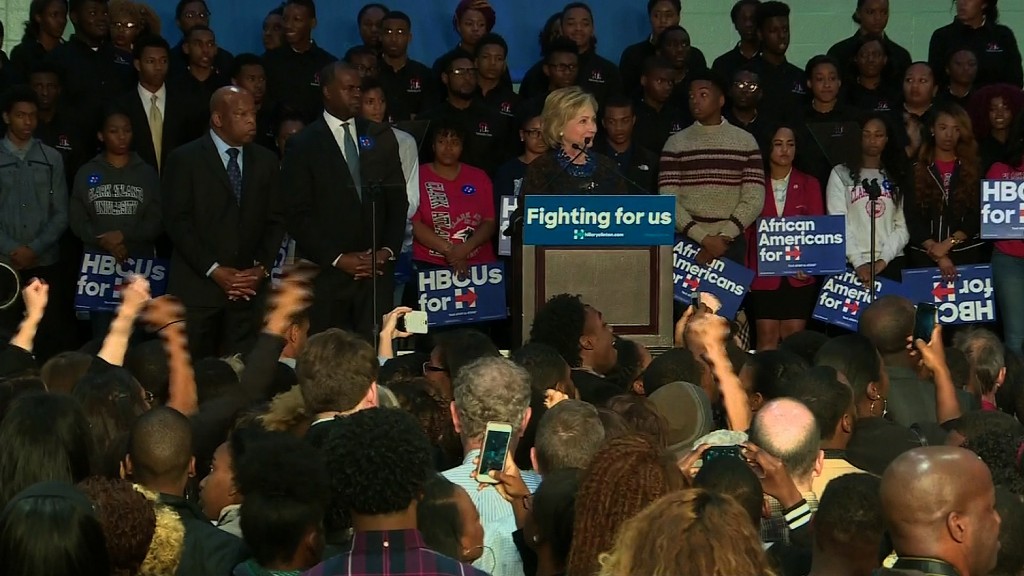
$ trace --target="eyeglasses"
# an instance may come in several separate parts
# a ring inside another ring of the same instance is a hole
[[[356,68],[360,75],[371,74],[375,74],[378,70],[378,66],[372,66],[356,65]]]
[[[534,138],[538,138],[542,137],[543,133],[542,129],[529,129],[527,130],[523,130],[524,134],[528,137]]]
[[[181,15],[186,19],[207,19],[212,13],[208,11],[187,11]]]
[[[475,76],[477,73],[477,68],[457,68],[449,70],[449,73],[456,76]]]
[[[432,365],[429,361],[423,363],[422,370],[425,375],[428,373],[447,373],[450,371],[446,368],[440,367]]]
[[[551,65],[556,71],[564,73],[565,72],[572,72],[577,70],[578,66],[574,64],[557,63]]]
[[[140,25],[133,22],[114,22],[112,25],[114,29],[121,30],[133,30],[140,27]]]
[[[732,84],[742,91],[756,91],[759,87],[759,83],[754,81],[737,81]]]

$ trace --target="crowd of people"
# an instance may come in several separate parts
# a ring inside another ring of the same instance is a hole
[[[352,11],[363,41],[338,59],[315,44],[315,0],[288,0],[263,21],[264,55],[232,54],[219,45],[204,0],[179,0],[174,18],[184,40],[170,47],[151,8],[133,0],[33,0],[23,42],[0,60],[5,136],[0,145],[0,261],[20,277],[20,299],[0,314],[9,336],[0,350],[0,574],[15,576],[115,575],[385,575],[602,576],[642,574],[757,576],[910,575],[1021,576],[1024,532],[1024,335],[1023,240],[980,240],[980,180],[1024,178],[1024,75],[1015,37],[999,20],[997,0],[955,0],[956,20],[934,32],[927,61],[916,61],[887,35],[889,0],[856,0],[853,17],[860,29],[800,68],[787,60],[790,8],[781,1],[738,0],[730,11],[737,47],[713,60],[691,44],[679,0],[648,0],[651,35],[623,51],[618,65],[598,55],[591,7],[574,1],[547,20],[539,34],[541,59],[513,84],[506,39],[492,32],[499,14],[487,0],[460,0],[452,21],[461,42],[431,63],[410,58],[410,15],[373,3]],[[901,296],[880,296],[862,311],[857,332],[824,331],[809,321],[819,282],[813,276],[755,277],[743,309],[753,323],[756,352],[710,301],[678,309],[673,348],[657,352],[615,333],[601,312],[576,294],[558,294],[537,309],[525,343],[511,346],[503,324],[409,334],[402,320],[416,300],[416,272],[444,269],[461,276],[500,259],[499,236],[520,240],[515,214],[507,231],[498,226],[501,197],[564,194],[674,194],[677,231],[699,246],[698,264],[725,258],[757,270],[751,224],[761,217],[844,214],[848,263],[862,282],[932,266],[951,279],[966,264],[991,263],[1001,324],[915,334],[915,303]],[[116,307],[75,315],[84,270],[108,258],[119,265]],[[509,429],[504,464],[480,464],[502,452],[491,431]],[[168,260],[164,278],[140,264]]]

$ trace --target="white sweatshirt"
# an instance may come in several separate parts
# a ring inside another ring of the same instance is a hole
[[[895,206],[891,195],[892,185],[878,169],[862,168],[855,184],[846,165],[839,165],[833,169],[828,182],[826,192],[826,204],[828,215],[842,214],[846,216],[846,252],[848,261],[854,268],[872,261],[870,246],[870,204],[867,192],[860,182],[866,179],[870,181],[876,179],[882,187],[882,194],[877,202],[876,227],[876,252],[873,259],[881,259],[888,263],[902,255],[905,247],[909,241],[909,233],[904,216],[903,205]]]

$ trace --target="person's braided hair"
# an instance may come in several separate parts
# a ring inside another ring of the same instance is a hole
[[[566,573],[571,574],[593,574],[599,570],[598,556],[610,549],[621,524],[667,493],[687,487],[688,483],[671,456],[667,454],[651,439],[645,436],[631,434],[610,439],[594,457],[584,474],[577,497],[572,543]]]

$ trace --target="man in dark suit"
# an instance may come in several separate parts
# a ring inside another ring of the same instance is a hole
[[[159,171],[172,150],[199,137],[204,123],[194,111],[199,105],[191,105],[189,95],[177,86],[166,83],[168,72],[170,48],[166,40],[158,36],[148,36],[137,40],[133,50],[134,67],[138,71],[139,81],[135,87],[117,100],[117,105],[131,120],[133,135],[131,146],[143,160]]]
[[[165,226],[174,246],[171,262],[168,291],[178,296],[186,306],[186,323],[189,343],[194,358],[247,351],[259,332],[261,307],[269,274],[280,247],[284,232],[279,200],[279,176],[277,159],[272,152],[252,143],[256,134],[255,105],[251,94],[237,87],[224,87],[216,91],[211,99],[210,132],[168,154],[163,176],[163,202]]]
[[[361,105],[360,76],[354,67],[337,61],[325,67],[320,74],[325,113],[303,131],[289,139],[282,167],[282,179],[290,189],[286,209],[289,235],[296,240],[298,253],[317,264],[321,270],[315,280],[310,333],[316,333],[331,327],[350,329],[372,339],[372,327],[381,320],[374,317],[374,293],[371,273],[372,257],[379,264],[376,285],[376,313],[382,314],[391,308],[393,268],[391,262],[401,249],[406,224],[408,201],[396,137],[390,127],[355,117]],[[372,195],[376,196],[376,239],[372,234]]]

